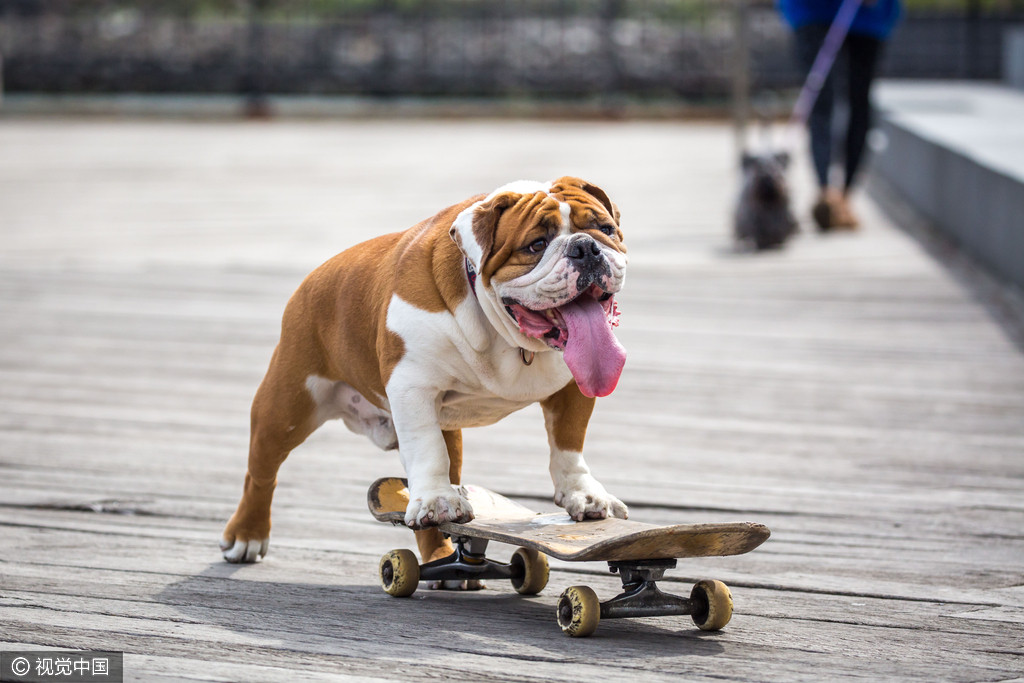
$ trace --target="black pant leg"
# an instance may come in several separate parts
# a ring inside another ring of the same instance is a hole
[[[852,34],[847,37],[845,45],[848,59],[848,78],[850,114],[845,147],[845,188],[849,189],[853,185],[864,154],[867,136],[872,122],[872,114],[870,98],[870,90],[873,82],[883,41],[873,37]]]
[[[812,160],[819,185],[823,188],[827,186],[831,161],[832,125],[834,102],[834,77],[830,71],[813,106],[809,116],[808,125],[811,141]],[[827,34],[828,26],[822,25],[807,25],[797,29],[795,33],[797,55],[803,68],[805,76],[809,73]]]

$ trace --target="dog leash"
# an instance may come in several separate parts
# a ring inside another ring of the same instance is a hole
[[[788,149],[794,148],[797,131],[803,128],[826,80],[836,60],[839,51],[864,0],[844,0],[832,22],[799,94],[789,121],[788,142]]]

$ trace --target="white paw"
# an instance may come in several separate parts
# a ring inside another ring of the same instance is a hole
[[[585,519],[603,519],[610,516],[624,519],[628,517],[628,507],[614,496],[608,493],[602,485],[590,475],[580,475],[575,477],[568,478],[556,488],[554,502],[565,509],[571,518],[577,521],[581,521]]]
[[[222,539],[219,544],[224,559],[230,563],[253,563],[266,556],[269,546],[269,538],[245,540],[238,539],[234,541],[227,539]]]
[[[448,521],[463,523],[471,521],[474,517],[473,510],[467,499],[465,490],[460,487],[448,487],[425,492],[420,495],[411,495],[405,517],[405,524],[414,529],[437,525]]]

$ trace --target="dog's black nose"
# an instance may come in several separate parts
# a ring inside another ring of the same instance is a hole
[[[565,253],[573,269],[577,271],[579,275],[576,285],[577,290],[582,292],[603,276],[610,274],[610,268],[609,263],[602,253],[600,245],[591,237],[587,235],[576,235],[568,244]]]
[[[581,266],[594,265],[600,260],[601,252],[600,248],[596,241],[587,236],[581,236],[573,240],[568,246],[566,255],[570,260],[575,262]]]

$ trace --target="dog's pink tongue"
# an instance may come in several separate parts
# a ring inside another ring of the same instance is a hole
[[[626,351],[613,334],[602,304],[592,297],[584,296],[571,303],[558,308],[568,328],[568,337],[564,351],[564,359],[582,393],[589,397],[608,396],[615,388],[625,363]]]

